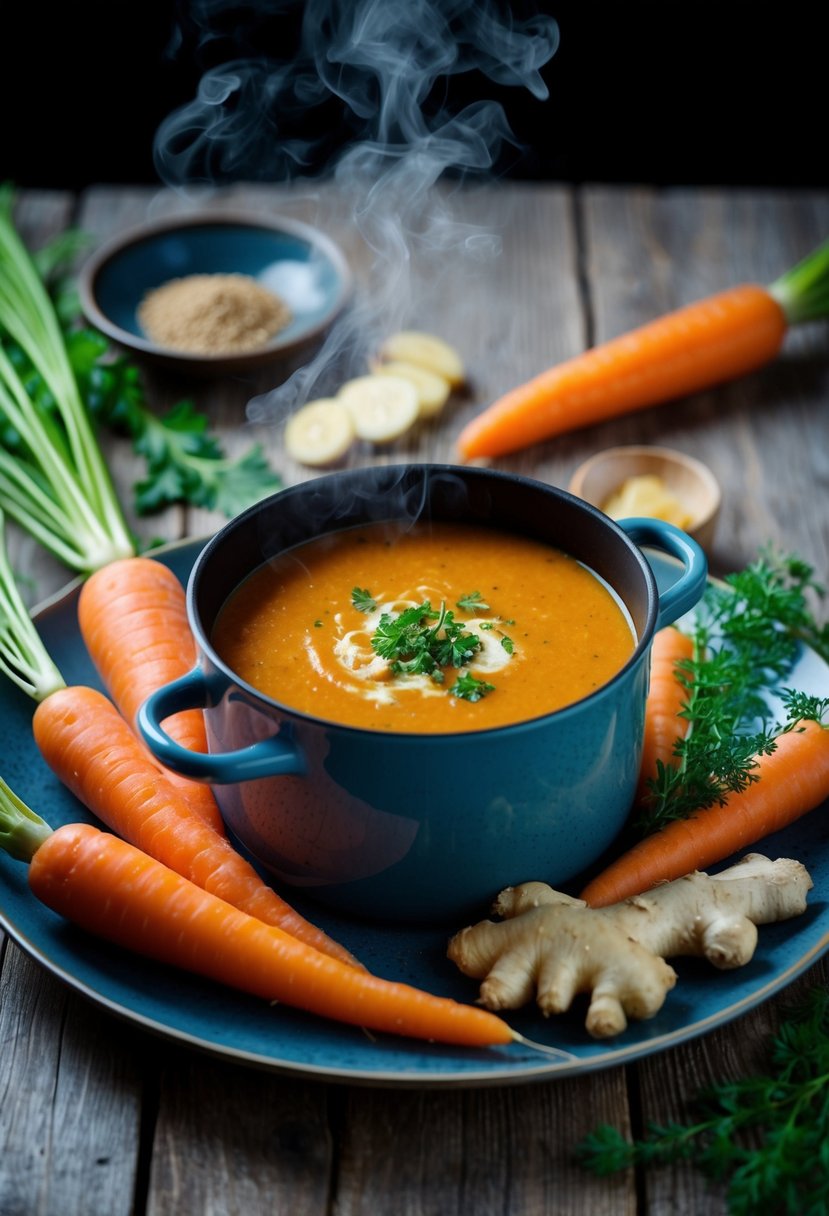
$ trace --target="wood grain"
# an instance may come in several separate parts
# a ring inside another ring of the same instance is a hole
[[[507,1212],[543,1216],[634,1216],[636,1204],[632,1174],[611,1180],[586,1176],[574,1160],[575,1145],[591,1128],[594,1121],[614,1118],[625,1109],[625,1079],[619,1068],[596,1077],[580,1078],[568,1082],[443,1093],[423,1092],[352,1091],[346,1110],[337,1189],[337,1216],[371,1212],[381,1216],[443,1216],[450,1213],[490,1216]]]
[[[321,1216],[328,1211],[330,1178],[336,1149],[329,1124],[325,1087],[272,1077],[203,1056],[165,1054],[147,1200],[147,1216],[180,1216],[181,1212],[209,1213],[213,1216],[241,1216],[245,1213],[290,1212],[294,1216]]]
[[[140,1141],[142,1081],[139,1065],[141,1045],[130,1031],[69,990],[7,942],[0,985],[0,1173],[0,1211],[5,1216],[131,1216]]]

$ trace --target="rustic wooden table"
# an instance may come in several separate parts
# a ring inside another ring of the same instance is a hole
[[[784,999],[828,979],[825,959],[803,974],[787,992],[708,1034],[635,1063],[558,1080],[476,1089],[402,1089],[344,1085],[258,1071],[146,1033],[77,995],[7,940],[3,950],[0,995],[0,1211],[5,1216],[180,1216],[184,1213],[403,1214],[502,1213],[616,1216],[726,1212],[724,1196],[687,1165],[595,1179],[574,1163],[573,1146],[600,1121],[635,1135],[651,1120],[682,1119],[688,1098],[707,1083],[757,1068]],[[549,364],[674,306],[745,279],[767,282],[819,243],[829,229],[829,193],[701,189],[590,188],[504,183],[443,199],[449,210],[431,231],[432,253],[410,225],[412,258],[399,317],[384,295],[385,319],[442,333],[462,350],[472,375],[472,391],[436,424],[423,428],[380,456],[355,450],[356,461],[449,459],[461,422],[495,395]],[[710,566],[716,573],[738,569],[770,541],[802,555],[821,575],[829,574],[829,535],[824,501],[829,477],[829,373],[825,328],[813,325],[791,335],[778,362],[741,382],[575,434],[497,463],[562,486],[580,461],[599,448],[626,442],[665,443],[704,458],[723,481],[724,503]],[[23,192],[18,201],[18,223],[33,247],[70,224],[85,228],[98,243],[138,221],[196,207],[286,213],[319,222],[340,242],[362,284],[385,283],[393,271],[391,230],[357,228],[351,198],[320,187],[302,191],[241,186],[191,199],[157,190],[99,187],[79,195]],[[312,475],[284,457],[279,422],[250,423],[245,406],[277,385],[273,370],[249,380],[175,382],[156,372],[146,374],[150,402],[160,410],[187,395],[205,412],[228,451],[260,439],[286,485]],[[13,558],[34,604],[63,585],[68,576],[27,538],[12,532]],[[130,519],[140,537],[206,537],[225,521],[214,513],[177,507],[151,519]],[[125,440],[108,441],[109,458],[126,507],[140,466]]]

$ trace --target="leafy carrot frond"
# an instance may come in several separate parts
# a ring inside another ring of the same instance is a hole
[[[792,325],[829,316],[829,238],[807,256],[769,285],[768,289],[783,309],[788,322]]]
[[[826,590],[816,581],[813,568],[797,555],[781,555],[766,547],[755,562],[709,586],[689,628],[694,645],[694,657],[678,662],[675,676],[686,692],[681,717],[688,722],[687,732],[676,741],[672,763],[657,762],[656,774],[647,784],[649,790],[638,810],[636,829],[645,835],[707,807],[725,804],[729,794],[742,791],[756,780],[758,759],[774,750],[777,735],[800,720],[822,720],[827,704],[796,690],[781,691],[781,684],[789,674],[804,642],[829,659],[829,624],[818,625],[813,604],[822,601]],[[785,724],[776,722],[769,694],[782,698],[788,718]]]
[[[792,689],[785,689],[782,693],[782,700],[788,715],[789,722],[793,724],[810,720],[825,726],[827,715],[829,715],[829,698],[822,698]]]
[[[801,1005],[785,1009],[779,1030],[768,1038],[766,1056],[770,1065],[764,1074],[722,1081],[696,1094],[683,1120],[661,1125],[650,1122],[642,1139],[631,1141],[610,1125],[600,1125],[576,1146],[575,1154],[582,1167],[598,1175],[608,1175],[633,1166],[680,1162],[691,1163],[709,1178],[728,1182],[728,1211],[734,1216],[752,1216],[761,1204],[781,1216],[802,1216],[826,1212],[829,1201],[829,1174],[825,1167],[825,1137],[829,1113],[829,994],[818,984]]]

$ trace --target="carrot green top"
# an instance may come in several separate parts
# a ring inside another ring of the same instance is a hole
[[[8,184],[0,186],[0,414],[20,437],[26,458],[0,448],[0,505],[55,556],[75,571],[86,572],[134,551],[134,542],[125,520],[71,364],[58,313],[35,262],[18,233],[13,220],[13,193]],[[55,417],[45,415],[40,400],[34,401],[25,371],[18,369],[18,351],[39,376],[54,401]]]
[[[48,652],[22,600],[8,557],[5,542],[5,517],[0,508],[0,670],[24,692],[38,702],[65,684],[63,677]]]
[[[40,846],[52,833],[51,827],[22,801],[0,776],[0,847],[17,860],[29,862]]]
[[[789,325],[819,319],[829,315],[829,238],[808,255],[768,286],[768,291],[777,301],[783,310]]]

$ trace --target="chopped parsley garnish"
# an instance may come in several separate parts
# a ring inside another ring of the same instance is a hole
[[[384,612],[371,639],[372,647],[379,656],[390,662],[392,671],[398,674],[426,674],[434,677],[434,673],[445,667],[459,667],[468,662],[481,646],[481,639],[473,633],[466,631],[464,625],[456,620],[453,613],[442,604],[439,611],[434,610],[428,600],[407,609],[395,617]]]
[[[442,601],[439,609],[433,608],[429,599],[403,610],[398,614],[383,612],[371,637],[371,646],[377,655],[388,662],[393,674],[426,675],[436,684],[444,684],[447,668],[459,670],[471,662],[484,645],[479,634],[468,629]],[[493,690],[495,686],[477,678],[469,672],[462,672],[447,691],[452,695],[474,703]],[[379,606],[369,590],[354,587],[351,597],[353,606],[360,612],[370,613]],[[489,606],[478,591],[460,597],[456,605],[466,611],[489,611]],[[501,639],[502,648],[511,656],[514,651],[514,643],[504,634]],[[492,629],[494,622],[484,622],[479,628]]]
[[[494,685],[478,679],[468,672],[463,672],[449,690],[450,694],[462,699],[472,702],[478,701],[489,692],[494,690]]]
[[[463,611],[471,612],[482,611],[489,611],[490,605],[486,602],[479,591],[474,591],[463,596],[457,600],[456,606]]]
[[[368,590],[355,587],[352,591],[351,596],[352,604],[358,611],[369,614],[375,610],[377,606],[376,602]]]

